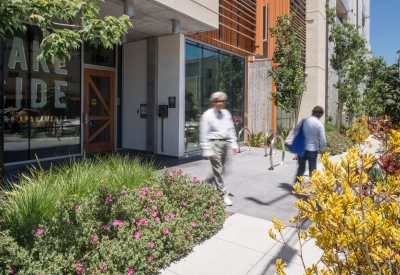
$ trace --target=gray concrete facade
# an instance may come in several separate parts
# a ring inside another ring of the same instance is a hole
[[[268,75],[268,70],[272,68],[272,61],[264,60],[249,62],[248,67],[248,108],[247,106],[248,114],[248,126],[249,130],[255,133],[262,131],[267,131],[271,129],[272,115],[272,103],[269,97],[272,91],[272,77]]]

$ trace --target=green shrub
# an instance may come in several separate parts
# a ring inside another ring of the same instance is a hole
[[[249,136],[250,142],[250,146],[253,147],[262,147],[264,144],[265,136],[265,132],[263,131],[261,131],[257,133],[253,132],[250,133],[250,138]]]
[[[36,228],[24,236],[12,237],[5,231],[0,232],[0,270],[11,273],[12,268],[16,268],[18,274],[78,274],[84,270],[84,274],[126,274],[130,269],[137,274],[156,274],[160,268],[186,254],[195,244],[219,231],[225,219],[224,207],[218,193],[211,188],[203,185],[196,178],[181,174],[180,170],[170,171],[166,170],[161,179],[145,186],[109,192],[107,186],[100,186],[99,194],[92,194],[86,197],[73,196],[57,204],[55,217],[44,221]]]
[[[45,218],[51,219],[56,213],[56,204],[62,200],[67,199],[72,196],[76,196],[80,198],[97,193],[100,185],[106,186],[109,191],[121,190],[123,186],[129,189],[139,186],[155,177],[154,173],[155,169],[153,162],[145,163],[139,158],[132,159],[126,155],[113,154],[105,156],[97,156],[80,160],[72,158],[55,168],[50,168],[49,172],[41,168],[38,169],[30,168],[31,176],[20,175],[19,181],[13,185],[14,189],[10,191],[3,190],[4,199],[0,201],[0,216],[11,225],[11,229],[16,231],[25,230],[30,231],[34,228]]]
[[[351,140],[346,136],[335,131],[331,132],[326,132],[327,146],[326,151],[331,153],[329,154],[333,155],[337,155],[342,153],[348,150],[353,144]]]
[[[325,131],[326,133],[331,132],[335,132],[335,131],[337,132],[338,131],[336,126],[331,124],[326,124],[324,125],[325,127]]]

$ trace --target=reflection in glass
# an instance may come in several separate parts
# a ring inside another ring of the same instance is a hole
[[[237,133],[240,129],[244,127],[244,104],[245,82],[245,59],[241,57],[237,56],[221,51],[187,40],[186,43],[186,64],[185,97],[185,152],[200,150],[199,141],[199,124],[201,116],[207,109],[211,107],[209,100],[211,94],[219,90],[224,91],[228,96],[228,100],[226,104],[226,109],[230,111],[232,115]]]
[[[4,116],[4,161],[8,163],[38,158],[45,158],[80,153],[80,130],[81,122],[80,115],[81,111],[80,94],[80,52],[71,52],[71,59],[66,62],[56,60],[54,64],[43,60],[39,61],[35,58],[40,54],[39,44],[42,38],[42,34],[39,28],[34,26],[26,26],[28,30],[24,33],[17,32],[13,34],[7,33],[4,40],[6,48],[4,52]]]

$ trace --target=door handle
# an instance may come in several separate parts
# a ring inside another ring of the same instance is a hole
[[[89,120],[88,118],[88,114],[84,113],[82,115],[83,122],[84,124],[88,124]]]

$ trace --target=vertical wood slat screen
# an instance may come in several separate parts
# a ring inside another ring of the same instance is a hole
[[[246,56],[249,55],[253,55],[255,51],[256,35],[256,0],[219,0],[219,30],[208,31],[189,35],[188,36],[204,42],[235,53]]]
[[[298,31],[298,37],[299,41],[303,44],[304,50],[301,62],[305,70],[306,58],[306,6],[306,0],[290,0],[290,13],[295,12],[297,16],[296,17],[294,21],[295,26]]]

